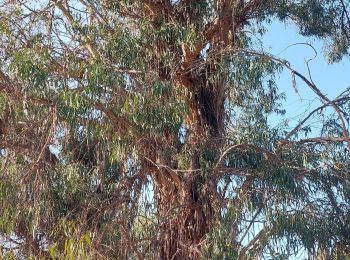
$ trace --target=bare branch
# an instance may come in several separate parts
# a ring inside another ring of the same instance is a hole
[[[303,75],[295,70],[287,63],[278,58],[263,53],[259,53],[255,51],[247,50],[240,50],[243,52],[252,55],[257,56],[264,57],[277,62],[282,65],[286,68],[305,82],[318,97],[320,97],[321,101],[326,104],[330,104],[334,109],[338,115],[342,125],[342,129],[345,140],[347,143],[348,149],[350,154],[350,139],[348,134],[348,130],[346,126],[345,120],[338,106],[331,100],[325,96],[315,84],[310,81]]]
[[[297,133],[305,122],[315,113],[331,105],[331,103],[329,102],[315,109],[311,112],[310,112],[308,116],[303,119],[303,120],[298,123],[299,124],[292,129],[285,137],[283,141],[287,141],[291,137]],[[338,98],[334,100],[332,101],[337,104],[338,103],[350,100],[350,97],[341,97],[343,98]]]
[[[267,158],[267,159],[271,159],[276,162],[278,162],[280,161],[278,157],[273,153],[263,148],[250,144],[238,144],[231,146],[224,151],[221,155],[215,167],[215,169],[219,169],[218,168],[222,163],[226,156],[235,150],[244,149],[249,149],[254,150],[257,152],[263,153]]]

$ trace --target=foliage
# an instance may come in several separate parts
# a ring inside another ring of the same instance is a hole
[[[329,100],[309,78],[294,70],[288,62],[268,54],[259,42],[273,20],[277,19],[297,26],[303,35],[324,41],[329,62],[336,62],[349,55],[350,37],[350,5],[342,0],[269,1],[255,0],[185,1],[141,0],[59,0],[49,1],[3,0],[0,4],[0,185],[0,253],[3,258],[105,259],[286,259],[301,253],[310,257],[344,259],[350,255],[349,105],[349,89],[345,90],[334,100]],[[275,115],[284,116],[284,94],[279,91],[276,79],[282,70],[287,70],[313,91],[322,104],[290,130],[284,123],[272,128],[267,119]],[[318,121],[317,128],[310,123],[310,117]]]

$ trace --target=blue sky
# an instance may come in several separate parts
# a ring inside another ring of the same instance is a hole
[[[306,61],[315,56],[314,50],[310,47],[305,45],[292,45],[298,43],[309,43],[317,50],[317,57],[309,62],[309,66],[313,80],[317,86],[328,98],[333,99],[350,86],[350,59],[346,57],[339,63],[332,64],[328,64],[324,54],[324,43],[317,39],[313,38],[307,38],[299,35],[297,28],[291,24],[284,24],[276,21],[267,27],[269,31],[264,35],[263,42],[266,51],[290,62],[293,68],[304,75],[308,75]],[[321,101],[317,97],[303,82],[297,80],[298,95],[293,88],[291,73],[285,70],[280,76],[277,83],[280,91],[286,93],[287,99],[283,105],[287,112],[285,118],[291,118],[289,126],[293,127],[313,109],[321,105]],[[288,258],[291,260],[300,260],[307,259],[307,255],[306,251],[302,251],[296,256]],[[272,116],[269,121],[271,125],[275,125],[279,123],[281,117]],[[317,125],[317,118],[314,120]],[[306,123],[313,122],[311,120]]]
[[[330,98],[334,98],[350,86],[350,59],[346,57],[339,63],[332,64],[328,64],[324,54],[324,43],[315,38],[307,38],[300,35],[295,25],[291,24],[287,24],[276,21],[267,26],[268,30],[263,39],[263,45],[268,52],[281,58],[288,60],[294,69],[303,74],[308,76],[306,62],[315,56],[314,50],[309,46],[300,44],[292,45],[298,43],[309,43],[317,50],[317,55],[313,60],[309,62],[309,66],[313,80],[319,89]],[[318,107],[321,103],[315,94],[302,82],[297,79],[297,88],[299,95],[296,92],[293,87],[291,73],[285,70],[279,77],[278,84],[280,91],[286,93],[287,99],[283,104],[287,111],[286,118],[290,118],[290,127],[294,125],[313,108]],[[277,123],[274,118],[271,122],[272,126]]]

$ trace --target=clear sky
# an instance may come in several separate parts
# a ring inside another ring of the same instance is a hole
[[[288,60],[291,64],[293,68],[304,75],[308,75],[306,62],[315,56],[315,52],[310,46],[302,45],[292,45],[298,43],[309,43],[317,50],[317,56],[313,60],[309,62],[309,66],[313,80],[319,89],[330,98],[334,98],[350,86],[350,59],[346,57],[339,63],[332,64],[328,64],[324,54],[324,43],[317,39],[304,37],[300,35],[295,25],[291,24],[285,24],[277,21],[268,26],[268,30],[263,39],[263,44],[268,52],[281,58]],[[284,103],[284,107],[287,111],[286,117],[291,118],[290,124],[291,128],[294,125],[313,108],[318,107],[321,103],[315,94],[301,81],[297,79],[297,88],[299,95],[296,92],[293,87],[291,73],[285,70],[280,76],[278,83],[280,91],[286,93],[287,99]],[[276,120],[272,120],[272,126]]]

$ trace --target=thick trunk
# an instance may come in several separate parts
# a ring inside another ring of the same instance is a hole
[[[159,189],[157,193],[158,211],[162,222],[160,230],[158,234],[157,241],[154,247],[157,259],[200,259],[201,245],[205,236],[209,231],[213,223],[213,209],[212,200],[208,191],[208,180],[204,178],[201,172],[194,172],[189,174],[184,179],[184,184],[182,189],[180,190],[168,184]]]
[[[178,172],[165,168],[156,170],[155,175],[156,196],[158,212],[162,221],[160,230],[157,241],[154,245],[154,249],[157,253],[155,257],[158,259],[199,259],[200,257],[204,239],[211,229],[216,218],[214,206],[214,198],[212,182],[210,173],[202,171],[201,166],[204,149],[208,149],[212,152],[216,152],[220,144],[220,138],[223,131],[224,99],[224,83],[212,84],[206,76],[217,72],[208,66],[206,70],[198,72],[195,76],[189,74],[187,80],[191,85],[186,87],[192,90],[192,94],[189,103],[189,112],[187,121],[189,129],[189,135],[186,140],[192,146],[191,164],[189,168],[180,178]],[[161,165],[175,165],[170,159],[161,158]]]
[[[174,86],[187,91],[180,91],[176,93],[187,93],[177,99],[188,101],[188,114],[185,121],[187,129],[186,148],[191,150],[190,167],[184,171],[179,172],[173,170],[179,168],[175,160],[157,155],[158,166],[162,165],[171,167],[155,167],[154,172],[155,196],[160,223],[160,227],[157,237],[157,242],[153,244],[154,257],[158,259],[199,259],[206,236],[212,228],[218,212],[215,208],[214,200],[216,192],[215,182],[207,167],[205,171],[201,168],[205,159],[204,152],[214,153],[219,150],[224,126],[224,106],[226,77],[225,72],[220,71],[221,56],[209,61],[202,58],[200,52],[206,45],[204,41],[197,44],[194,51],[183,43],[181,51],[175,45],[173,53],[182,53],[180,70],[173,74],[168,70],[159,70],[159,76],[161,80],[171,81]],[[225,5],[217,5],[219,16],[225,16],[224,22],[211,25],[203,34],[212,48],[220,49],[223,43],[232,40],[232,33],[228,33],[232,18],[232,9]],[[197,12],[190,8],[184,8],[184,13],[177,18],[185,24],[189,21],[198,21]],[[165,151],[167,144],[163,142],[158,142],[158,150]],[[164,46],[160,46],[158,53],[162,52]],[[176,133],[173,140],[178,138]],[[228,10],[224,12],[220,10]]]

